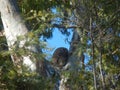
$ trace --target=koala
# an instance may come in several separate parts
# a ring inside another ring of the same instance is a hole
[[[52,59],[53,61],[52,62],[54,66],[61,68],[65,66],[67,64],[68,60],[68,49],[63,47],[60,47],[56,49],[53,54]]]

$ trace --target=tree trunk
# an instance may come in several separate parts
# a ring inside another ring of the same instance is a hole
[[[49,77],[50,75],[49,70],[51,70],[50,65],[47,61],[42,60],[38,60],[36,56],[35,58],[32,54],[32,53],[36,52],[34,53],[42,53],[40,49],[41,49],[40,47],[36,45],[37,46],[33,45],[25,46],[25,43],[30,41],[29,36],[28,38],[24,37],[28,34],[29,30],[25,23],[25,21],[21,18],[19,10],[17,6],[17,4],[16,0],[0,0],[0,9],[1,17],[5,33],[5,35],[7,42],[9,50],[14,50],[15,48],[14,46],[18,40],[19,35],[20,36],[24,38],[21,40],[19,40],[19,43],[18,48],[26,47],[24,48],[31,51],[31,54],[30,55],[22,55],[18,57],[16,53],[17,52],[16,50],[14,54],[11,54],[11,57],[14,64],[15,65],[25,64],[29,66],[28,67],[34,71],[36,70],[37,72],[38,73],[42,75],[43,76],[47,75],[45,76]],[[32,62],[34,58],[34,61],[35,59],[36,64]],[[32,60],[31,58],[32,56]]]
[[[64,68],[64,69],[68,69],[69,66],[72,70],[73,69],[77,68],[76,65],[77,67],[76,62],[81,62],[78,64],[81,64],[82,68],[85,68],[84,63],[84,55],[82,51],[81,50],[81,55],[76,55],[75,53],[79,47],[78,48],[78,44],[81,44],[81,39],[79,38],[81,38],[79,34],[78,30],[74,30],[71,42],[69,50],[69,57],[68,62]]]
[[[16,0],[0,0],[0,10],[2,22],[4,27],[5,35],[9,49],[9,50],[13,50],[14,49],[13,47],[17,41],[17,37],[19,36],[23,36],[24,38],[24,34],[25,36],[28,32],[28,29],[25,24],[23,19],[21,18],[18,7],[17,6]],[[16,66],[18,64],[21,62],[21,59],[24,63],[26,60],[30,60],[31,62],[30,56],[24,56],[18,57],[16,56],[18,55],[15,54],[11,55],[12,60]],[[23,40],[19,42],[19,47],[23,47],[26,41],[27,40]],[[32,69],[34,67],[33,65]]]
[[[99,28],[99,46],[100,44],[99,51],[100,52],[99,59],[100,62],[99,66],[101,78],[102,84],[102,90],[106,90],[105,81],[104,75],[103,74],[103,70],[102,57],[102,46],[103,48],[102,43],[102,39],[101,41],[102,36],[102,32]]]
[[[75,64],[81,64],[83,70],[84,69],[85,69],[84,59],[84,55],[82,51],[81,53],[81,56],[76,55],[74,54],[78,48],[78,43],[79,45],[81,41],[80,40],[81,37],[80,36],[78,31],[76,30],[74,30],[71,42],[69,52],[69,57],[68,62],[63,68],[63,70],[67,70],[65,69],[72,70],[78,70],[78,66],[80,66]],[[71,90],[69,86],[68,88],[65,84],[67,82],[68,78],[63,76],[62,75],[62,80],[61,78],[59,89],[62,90]],[[75,63],[78,62],[80,63]]]
[[[96,64],[94,56],[95,52],[94,51],[94,39],[93,41],[94,37],[93,39],[94,35],[93,37],[92,23],[92,18],[90,16],[90,31],[91,35],[90,36],[92,45],[91,46],[91,50],[92,50],[91,54],[93,63],[93,71],[94,83],[94,89],[97,90],[97,85],[96,72]]]

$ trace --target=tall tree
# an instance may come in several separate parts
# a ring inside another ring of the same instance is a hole
[[[52,36],[52,32],[54,28],[58,28],[64,35],[69,35],[68,29],[72,29],[70,30],[73,31],[73,37],[70,43],[69,56],[68,62],[59,73],[60,73],[61,79],[60,86],[61,90],[65,90],[63,89],[68,88],[75,90],[87,90],[100,89],[104,90],[109,89],[118,89],[120,88],[119,83],[120,74],[119,69],[120,69],[119,64],[120,64],[119,57],[120,59],[119,46],[119,41],[120,33],[119,28],[120,24],[119,22],[120,2],[118,1],[113,2],[112,0],[108,1],[102,0],[98,1],[90,0],[68,0],[70,1],[62,0],[58,1],[50,0],[46,1],[42,0],[37,0],[33,1],[27,0],[20,0],[22,1],[18,1],[20,7],[22,7],[21,10],[25,16],[25,21],[26,19],[29,24],[31,29],[34,30],[36,35],[39,36],[43,35],[45,40],[50,37]],[[27,43],[26,47],[26,42],[32,41],[30,37],[34,37],[33,33],[28,33],[28,28],[26,27],[24,19],[21,19],[20,15],[18,12],[16,13],[17,8],[15,8],[16,6],[15,1],[9,0],[1,0],[0,3],[0,10],[3,23],[6,35],[6,37],[10,37],[11,38],[6,38],[9,46],[9,49],[12,51],[14,47],[19,47],[20,48],[22,47],[27,50],[28,48],[27,54],[24,53],[21,55],[22,59],[26,57],[32,53],[28,53],[29,51],[33,51],[32,52],[33,57],[34,57],[33,53],[36,52],[36,45],[32,43],[32,45]],[[90,57],[88,61],[84,61],[87,55],[88,56]],[[15,53],[11,53],[13,58],[14,60],[16,55]],[[18,33],[21,28],[23,25],[23,29]],[[26,36],[27,33],[29,37],[26,41],[27,34]],[[36,65],[41,66],[42,61],[40,64]],[[19,56],[17,59],[21,59]],[[24,35],[25,37],[20,37]],[[34,49],[29,49],[30,48],[28,47],[32,48]],[[31,6],[32,4],[33,8]],[[10,22],[8,21],[11,20]]]

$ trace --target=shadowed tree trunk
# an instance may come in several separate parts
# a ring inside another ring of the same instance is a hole
[[[84,59],[85,57],[82,51],[80,56],[73,54],[77,51],[78,47],[78,44],[81,44],[80,38],[81,38],[78,31],[76,30],[74,30],[71,42],[69,50],[69,55],[68,62],[63,68],[63,70],[68,70],[66,69],[71,70],[78,70],[78,67],[79,65],[82,66],[82,69],[85,69]],[[67,78],[63,76],[62,77],[62,78],[60,82],[60,86],[59,89],[62,90],[70,90],[72,89],[64,84],[67,82],[68,78]],[[82,87],[81,90],[83,90],[84,87]]]
[[[81,55],[74,54],[76,53],[78,48],[79,48],[78,45],[82,43],[81,42],[80,38],[81,38],[78,31],[76,30],[74,30],[71,42],[69,50],[69,55],[68,62],[64,68],[65,69],[69,69],[67,68],[74,69],[75,69],[75,66],[77,69],[76,65],[77,67],[76,62],[81,62],[78,64],[81,64],[82,68],[85,68],[84,64],[85,66],[84,61],[84,55],[82,51],[81,50]]]

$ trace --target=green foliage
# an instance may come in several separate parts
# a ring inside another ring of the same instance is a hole
[[[4,62],[3,64],[0,62],[2,65],[0,65],[0,89],[11,90],[42,90],[40,89],[45,90],[49,90],[47,89],[52,90],[54,88],[56,80],[55,78],[45,78],[36,74],[36,73],[29,71],[18,72],[18,68],[17,70],[18,67],[14,67],[13,63],[10,61],[2,61]]]
[[[26,46],[33,45],[39,46],[43,49],[46,46],[44,42],[39,41],[39,37],[43,36],[45,40],[52,37],[52,33],[55,27],[56,29],[56,27],[63,33],[61,34],[66,34],[68,35],[67,29],[70,29],[79,31],[80,39],[80,41],[77,47],[77,49],[75,53],[76,56],[80,57],[81,53],[85,53],[90,56],[90,60],[85,65],[85,69],[81,69],[78,71],[74,71],[76,70],[66,72],[66,71],[62,73],[65,77],[68,77],[68,82],[67,80],[66,86],[70,87],[73,90],[81,90],[82,87],[85,90],[93,90],[94,88],[93,75],[92,69],[93,71],[93,56],[95,60],[96,68],[97,84],[98,90],[102,89],[102,82],[100,74],[100,58],[102,58],[102,69],[104,73],[105,82],[106,86],[106,90],[110,89],[111,87],[115,85],[115,90],[119,90],[120,88],[120,71],[120,16],[120,1],[118,0],[112,1],[114,0],[101,0],[97,1],[93,0],[48,0],[18,0],[18,5],[19,3],[20,10],[25,19],[25,22],[27,22],[30,29],[31,30],[26,37],[20,36],[17,41],[13,48],[14,48],[13,51],[7,51],[7,47],[6,40],[4,37],[0,37],[0,89],[11,90],[51,90],[53,89],[56,82],[56,78],[45,78],[34,73],[30,71],[23,66],[13,66],[15,65],[11,62],[10,53],[19,55],[17,56],[31,54],[31,52],[23,47],[24,48],[18,48],[18,47],[20,40],[24,39],[25,38],[29,38],[30,42],[26,42],[25,44]],[[91,17],[92,19],[92,27],[94,43],[91,42],[90,19]],[[39,59],[43,58],[46,56],[42,53],[38,54],[34,53],[33,55]],[[91,45],[94,44],[94,54],[95,55],[91,56],[92,50]],[[18,72],[19,67],[22,71],[23,72]],[[51,10],[53,9],[57,10],[54,12]],[[101,57],[100,53],[102,53]],[[101,40],[102,42],[99,41]]]
[[[10,56],[11,52],[9,53],[8,53],[4,51],[5,52],[0,53],[0,89],[3,90],[53,90],[54,87],[56,82],[56,77],[48,78],[44,78],[46,77],[41,76],[34,72],[28,69],[30,68],[23,65],[20,65],[22,64],[16,66],[12,61]],[[26,54],[25,51],[23,48],[21,52],[21,49],[17,48],[16,51],[12,51],[13,53],[11,54],[15,54],[15,52],[17,56],[21,56],[22,55],[29,54],[28,50]],[[34,54],[37,59],[40,59],[44,57],[45,56],[40,56],[40,54]],[[1,50],[4,49],[6,50],[6,48],[0,47]],[[0,40],[3,44],[4,42],[1,41],[3,40]]]
[[[80,36],[80,41],[77,47],[75,54],[76,55],[79,57],[81,52],[83,52],[89,55],[90,57],[90,59],[86,65],[86,69],[89,70],[93,69],[93,59],[94,59],[96,67],[96,70],[97,88],[100,89],[102,88],[102,82],[100,70],[100,65],[102,65],[101,68],[102,66],[103,77],[105,78],[106,88],[107,89],[114,88],[110,85],[113,85],[113,87],[115,83],[115,88],[116,90],[119,89],[119,83],[117,83],[115,77],[114,77],[116,74],[116,78],[119,74],[120,65],[119,61],[120,63],[120,53],[119,55],[120,49],[119,51],[120,32],[119,28],[120,26],[119,21],[120,23],[120,14],[119,16],[120,10],[119,12],[120,6],[119,8],[120,2],[118,0],[114,2],[111,0],[110,1],[102,0],[96,1],[92,0],[86,1],[88,0],[70,0],[71,3],[70,4],[72,8],[67,8],[66,13],[69,13],[69,11],[72,11],[73,14],[67,16],[66,19],[68,20],[66,20],[62,17],[61,17],[63,21],[62,24],[62,25],[71,25],[71,21],[73,22],[72,25],[76,25],[77,26],[77,30],[75,27],[74,29],[78,31]],[[91,90],[94,88],[93,81],[90,81],[93,83],[88,83],[90,84],[85,87],[89,87],[93,88]],[[92,27],[91,28],[92,32],[90,30],[90,24],[91,23]],[[94,45],[94,50],[92,49],[92,45]],[[92,50],[94,53],[94,55],[92,55]],[[90,21],[90,17],[93,20]],[[107,80],[111,78],[113,79],[111,80]],[[79,81],[82,79],[76,79]],[[91,39],[91,35],[92,33],[92,38]],[[68,21],[67,24],[66,23],[66,21]],[[85,80],[84,83],[85,84],[86,84]],[[78,76],[77,74],[76,78]],[[87,89],[89,90],[91,88]],[[72,16],[72,21],[71,19]],[[93,38],[93,43],[92,41]],[[89,44],[87,43],[90,42]],[[84,72],[79,72],[82,73]],[[88,64],[88,68],[87,66]]]
[[[75,70],[73,71],[63,71],[62,74],[62,76],[63,74],[66,79],[67,77],[67,82],[65,82],[65,85],[71,89],[74,90],[82,90],[83,89],[88,90],[92,90],[92,88],[93,82],[92,84],[93,79],[92,72],[88,71],[81,70],[77,71],[79,70]]]

